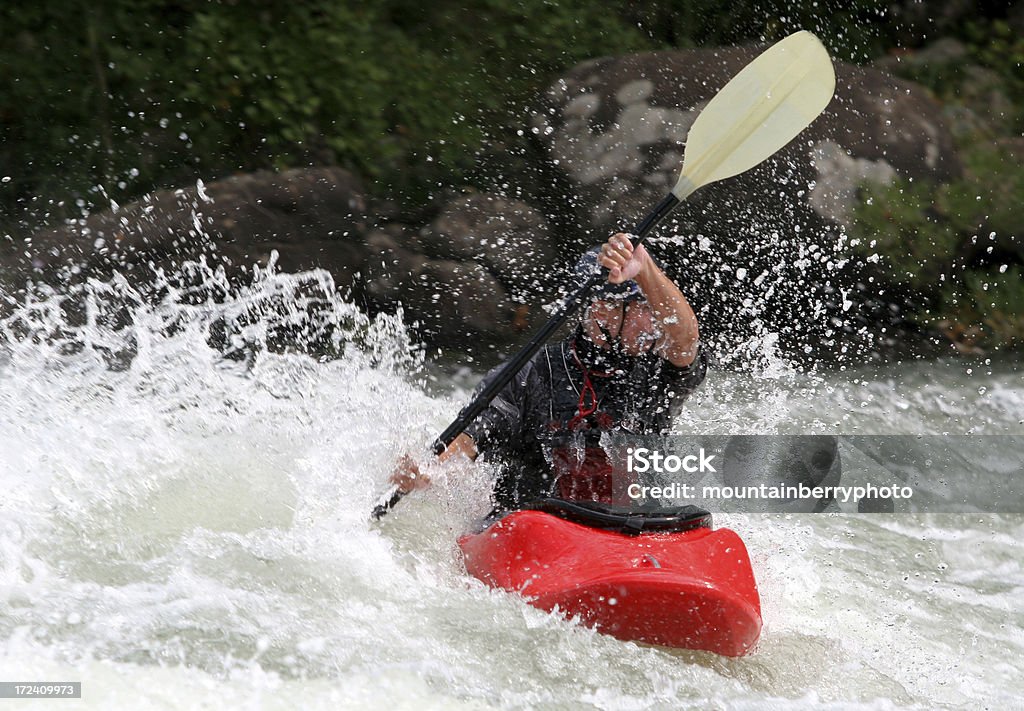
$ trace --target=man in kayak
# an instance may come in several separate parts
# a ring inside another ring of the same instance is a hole
[[[602,267],[608,270],[607,281],[593,292],[591,304],[572,336],[539,351],[438,458],[442,462],[458,456],[500,463],[502,472],[494,490],[498,508],[511,511],[546,496],[622,504],[626,482],[617,474],[600,441],[605,434],[651,435],[667,431],[687,396],[704,380],[707,361],[699,346],[697,316],[676,284],[668,278],[642,245],[634,249],[627,235],[618,234],[586,254],[576,268],[581,279],[588,279]],[[390,479],[404,493],[430,483],[412,458],[404,457]]]

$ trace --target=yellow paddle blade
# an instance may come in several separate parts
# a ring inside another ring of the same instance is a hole
[[[801,31],[787,37],[766,50],[743,69],[716,94],[697,118],[689,131],[681,175],[672,193],[682,201],[699,187],[746,171],[770,157],[793,139],[821,113],[832,98],[835,87],[835,72],[827,51],[818,38],[808,31]]]

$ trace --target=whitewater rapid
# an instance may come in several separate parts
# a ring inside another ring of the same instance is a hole
[[[409,497],[379,525],[367,519],[397,455],[422,450],[455,415],[478,374],[438,377],[397,315],[369,319],[338,295],[328,274],[259,272],[247,288],[230,288],[216,271],[197,265],[205,291],[165,285],[155,301],[122,278],[87,284],[70,293],[36,292],[0,323],[0,681],[81,681],[82,701],[32,701],[33,708],[567,708],[893,708],[1013,707],[1024,694],[1024,516],[987,514],[799,515],[718,515],[715,522],[740,532],[750,552],[762,599],[765,626],[754,654],[738,659],[645,647],[612,639],[528,606],[518,597],[490,590],[464,574],[454,538],[488,508],[486,468],[437,470],[434,490]],[[749,371],[713,371],[676,425],[680,432],[760,432],[1024,434],[1024,383],[1015,362],[936,362],[807,373],[789,367],[765,341]],[[205,298],[212,284],[221,298]]]

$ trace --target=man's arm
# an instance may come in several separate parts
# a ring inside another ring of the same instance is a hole
[[[532,368],[528,363],[499,393],[483,411],[452,442],[436,459],[443,463],[454,457],[462,456],[472,461],[476,459],[480,453],[489,451],[519,429],[526,396],[527,380]],[[429,476],[421,472],[417,462],[414,458],[407,454],[401,457],[392,473],[390,479],[403,493],[424,487],[430,484]],[[474,398],[499,371],[500,366],[488,373],[474,392]]]
[[[397,485],[401,493],[407,493],[417,489],[427,487],[430,483],[429,476],[421,472],[415,459],[408,454],[401,457],[390,477],[391,484]],[[444,451],[437,456],[437,460],[443,463],[454,457],[461,456],[473,461],[479,455],[474,440],[465,433],[460,433]]]
[[[634,250],[628,237],[621,233],[614,236],[602,246],[599,262],[609,270],[609,282],[620,283],[633,278],[642,290],[664,335],[658,346],[659,354],[678,368],[689,366],[696,358],[699,335],[697,318],[688,302],[676,284],[664,274],[641,245]]]

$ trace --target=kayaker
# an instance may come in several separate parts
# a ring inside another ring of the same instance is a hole
[[[438,458],[443,462],[458,456],[500,463],[502,472],[495,486],[495,502],[501,510],[514,510],[544,496],[621,504],[626,484],[616,473],[599,441],[603,433],[646,435],[666,432],[688,395],[705,379],[706,359],[700,347],[697,318],[684,295],[641,245],[634,250],[628,237],[620,233],[587,253],[576,267],[580,280],[589,278],[602,267],[608,270],[607,282],[593,292],[591,303],[572,336],[541,349]],[[391,479],[404,493],[430,483],[410,456],[402,458]]]

